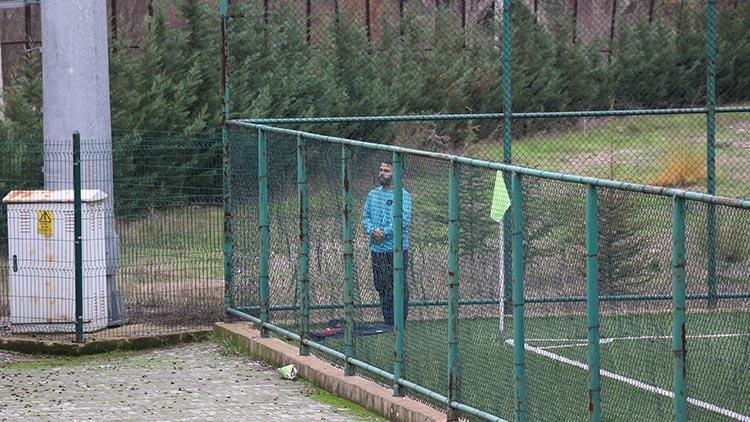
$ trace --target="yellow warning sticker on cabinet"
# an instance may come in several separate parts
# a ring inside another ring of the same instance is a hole
[[[47,237],[52,237],[53,233],[53,221],[54,215],[52,211],[48,210],[41,210],[37,212],[38,231],[39,235]]]

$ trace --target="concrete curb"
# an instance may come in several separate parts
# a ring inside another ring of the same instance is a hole
[[[390,420],[409,422],[446,421],[446,414],[407,397],[392,397],[392,391],[374,382],[355,375],[345,377],[342,370],[314,356],[300,356],[298,348],[279,339],[273,338],[261,338],[259,331],[254,329],[247,323],[224,323],[220,322],[215,324],[214,329],[219,336],[238,338],[252,357],[278,367],[294,363],[301,377],[312,382],[321,388],[359,405]]]
[[[127,351],[147,349],[179,344],[203,341],[208,340],[211,330],[196,331],[128,338],[120,338],[90,341],[85,343],[74,343],[70,341],[47,340],[19,337],[0,338],[0,350],[4,350],[34,354],[40,354],[70,356],[77,356],[95,354],[116,351]]]

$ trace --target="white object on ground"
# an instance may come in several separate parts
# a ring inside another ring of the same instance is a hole
[[[278,371],[282,378],[290,380],[292,380],[296,379],[298,372],[296,367],[292,364],[284,366],[278,369]]]

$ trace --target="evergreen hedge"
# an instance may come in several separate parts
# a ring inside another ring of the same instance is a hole
[[[468,28],[465,36],[450,23],[448,14],[439,14],[433,31],[426,31],[418,19],[406,16],[403,38],[393,29],[370,44],[364,29],[346,16],[331,20],[325,32],[308,45],[304,20],[293,11],[281,10],[270,16],[270,26],[264,22],[262,11],[237,4],[230,25],[230,74],[232,115],[245,118],[356,115],[495,112],[502,108],[501,49],[497,44],[498,29],[492,17],[483,24]],[[563,20],[541,24],[522,4],[514,5],[513,45],[513,111],[551,111],[698,106],[705,104],[705,12],[697,1],[692,8],[681,8],[678,14],[621,25],[614,40],[610,64],[600,50],[609,40],[571,43],[571,26]],[[169,142],[193,142],[207,133],[215,135],[221,130],[220,41],[218,13],[199,0],[180,0],[178,9],[184,24],[175,28],[167,24],[164,13],[157,8],[153,17],[145,17],[148,30],[138,49],[125,48],[132,41],[121,38],[112,41],[110,58],[112,127],[127,130],[128,138],[124,141],[137,151],[145,133],[169,132]],[[721,105],[750,100],[750,1],[720,10],[718,22],[717,96]],[[8,86],[5,95],[5,120],[0,122],[0,140],[42,139],[40,59],[31,52]],[[473,125],[463,122],[441,127],[449,148],[488,135],[497,124]],[[391,141],[389,128],[355,124],[334,127],[338,136]],[[522,121],[516,134],[537,129],[546,122]],[[197,177],[184,162],[181,166],[186,178]],[[0,158],[0,168],[11,168],[5,161],[18,158],[4,156]],[[144,176],[142,167],[130,166],[139,175]],[[311,129],[321,132],[334,129],[319,126]],[[206,153],[198,147],[195,154]]]

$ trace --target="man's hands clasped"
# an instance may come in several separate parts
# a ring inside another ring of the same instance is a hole
[[[385,239],[385,236],[382,231],[381,228],[377,228],[375,229],[374,229],[371,235],[372,238],[375,243],[378,244],[383,240]]]

